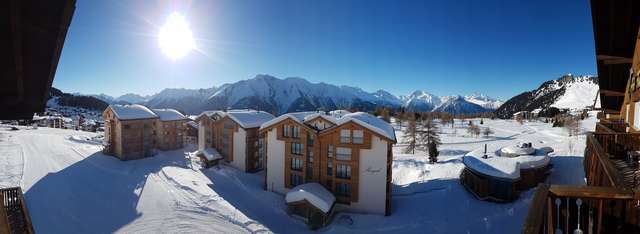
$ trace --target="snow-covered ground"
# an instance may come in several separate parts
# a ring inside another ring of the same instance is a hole
[[[180,150],[161,152],[154,157],[140,160],[123,162],[100,153],[100,145],[93,140],[95,133],[47,128],[12,130],[0,126],[0,187],[22,186],[34,226],[37,233],[174,233],[178,232],[199,233],[227,233],[260,232],[293,233],[310,232],[302,222],[287,215],[283,196],[262,190],[263,173],[247,174],[226,166],[200,170],[196,162],[187,157],[193,146]],[[399,144],[394,147],[392,216],[387,216],[347,213],[338,213],[331,225],[318,231],[332,233],[374,233],[387,232],[420,233],[515,233],[521,230],[534,189],[522,193],[519,199],[513,203],[499,204],[477,200],[460,185],[458,177],[463,167],[460,158],[466,153],[485,145],[509,145],[520,141],[531,142],[536,146],[551,146],[556,150],[552,155],[553,170],[547,182],[559,184],[583,184],[582,157],[585,144],[584,135],[570,138],[563,129],[539,122],[525,122],[522,126],[513,120],[484,120],[482,127],[490,127],[496,133],[488,138],[468,136],[461,122],[456,122],[456,128],[441,126],[443,143],[438,164],[429,164],[423,150],[412,154],[403,154],[404,144]],[[593,130],[595,118],[584,120],[582,127]],[[403,132],[396,131],[400,142]]]

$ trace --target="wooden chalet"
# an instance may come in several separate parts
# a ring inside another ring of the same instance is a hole
[[[158,116],[152,111],[144,106],[135,104],[133,105],[110,105],[103,113],[105,133],[103,153],[115,156],[122,160],[128,160],[144,158],[152,155],[156,139],[155,132]]]
[[[234,167],[246,172],[256,172],[264,169],[264,159],[261,148],[260,138],[258,132],[260,125],[274,118],[274,116],[264,111],[248,110],[226,110],[224,111],[205,111],[195,120],[199,123],[198,142],[198,148],[199,152],[211,152],[210,148],[218,152],[224,159],[224,161]]]
[[[601,106],[595,132],[588,133],[583,164],[586,178],[587,186],[546,185],[542,183],[538,186],[530,207],[522,232],[527,233],[571,233],[578,229],[586,233],[640,233],[640,177],[638,152],[640,148],[640,122],[638,117],[640,110],[640,0],[591,0],[591,6],[599,82],[599,95]]]
[[[64,42],[75,8],[75,0],[54,0],[46,1],[24,0],[10,0],[2,2],[0,10],[0,64],[2,85],[0,87],[0,119],[11,120],[31,120],[35,113],[44,111]],[[0,233],[34,233],[34,231],[21,187],[0,188]]]
[[[152,110],[158,117],[155,124],[156,130],[156,148],[163,150],[171,150],[178,149],[184,147],[184,143],[185,125],[189,120],[186,116],[179,112],[173,109],[154,109]]]

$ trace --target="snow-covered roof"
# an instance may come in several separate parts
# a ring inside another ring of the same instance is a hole
[[[288,113],[277,117],[261,125],[260,129],[265,129],[285,119],[289,118],[297,122],[302,124],[306,121],[314,118],[320,116],[338,125],[340,125],[352,121],[391,140],[396,141],[395,132],[392,125],[379,118],[364,112],[359,112],[346,114],[338,118],[334,116],[327,115],[317,112],[297,112],[293,113]]]
[[[127,105],[123,105],[113,104],[109,106],[115,114],[118,119],[123,120],[143,119],[154,118],[159,118],[156,114],[148,108],[142,105],[137,104]]]
[[[550,152],[544,147],[538,150],[535,150],[535,154],[527,155],[522,155],[514,157],[503,157],[495,154],[500,150],[488,150],[486,155],[489,157],[483,159],[484,149],[478,149],[470,152],[463,156],[463,162],[465,166],[476,172],[493,177],[506,179],[515,180],[520,178],[520,169],[535,168],[540,168],[549,164],[550,158],[547,154]]]
[[[346,110],[333,110],[328,113],[336,118],[339,118],[345,115],[353,113]]]
[[[279,122],[288,118],[302,124],[307,116],[313,115],[318,113],[314,111],[312,112],[296,112],[283,114],[264,123],[260,126],[260,129],[265,129]]]
[[[306,122],[315,119],[316,117],[320,117],[332,123],[337,124],[337,120],[336,117],[329,115],[326,114],[322,112],[317,112],[312,114],[311,114],[304,117],[303,122]]]
[[[391,124],[387,123],[387,122],[372,115],[364,112],[357,112],[355,113],[347,114],[342,117],[338,119],[338,125],[351,121],[355,122],[391,140],[396,141],[395,133],[394,129]]]
[[[259,127],[263,124],[275,118],[272,114],[263,111],[249,110],[230,110],[224,113],[224,114],[239,124],[242,128],[252,128]]]
[[[305,200],[307,201],[317,208],[326,213],[329,212],[336,200],[335,196],[321,185],[317,183],[305,183],[297,186],[293,188],[286,193],[285,199],[287,203],[297,202]]]
[[[198,123],[197,123],[194,121],[190,121],[186,123],[188,124],[188,125],[194,128],[198,128],[199,127]]]
[[[208,147],[201,151],[200,150],[196,153],[202,153],[206,159],[210,161],[213,160],[222,159],[223,157],[216,149]]]
[[[172,109],[153,109],[152,111],[163,121],[185,120],[188,119],[186,116],[176,110]]]

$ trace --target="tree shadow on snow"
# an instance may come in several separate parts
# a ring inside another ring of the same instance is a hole
[[[49,173],[38,181],[26,191],[25,198],[35,230],[42,233],[112,233],[141,216],[136,208],[145,185],[147,177],[150,173],[155,172],[169,165],[184,165],[184,158],[178,157],[165,157],[161,160],[150,158],[128,161],[121,161],[114,157],[105,155],[99,151],[57,172]]]

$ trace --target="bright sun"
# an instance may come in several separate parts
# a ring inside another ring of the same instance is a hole
[[[195,48],[195,42],[193,38],[192,33],[186,20],[181,14],[174,12],[168,17],[167,21],[160,30],[159,35],[159,44],[162,52],[166,55],[175,60],[184,56],[191,50]]]

